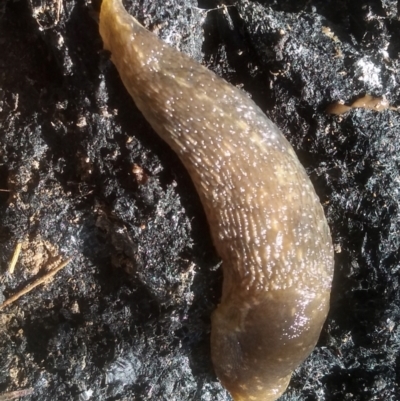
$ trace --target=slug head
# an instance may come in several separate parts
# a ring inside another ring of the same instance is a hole
[[[329,292],[323,291],[319,293],[291,289],[255,293],[239,291],[232,291],[217,308],[212,317],[211,349],[214,368],[219,379],[231,394],[235,401],[274,401],[286,390],[293,371],[311,352],[317,341],[329,307]]]

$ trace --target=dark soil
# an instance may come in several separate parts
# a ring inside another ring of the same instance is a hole
[[[47,284],[40,286],[0,312],[0,401],[11,391],[33,389],[23,400],[57,401],[62,400],[184,400],[221,401],[230,399],[213,374],[209,348],[210,316],[219,301],[222,279],[220,262],[212,246],[203,209],[189,177],[175,154],[157,137],[128,96],[102,45],[96,22],[100,3],[81,0],[2,0],[0,14],[0,303],[41,275],[54,260],[72,258],[71,262]],[[357,108],[339,117],[326,114],[325,109],[338,99],[348,103],[365,94],[386,97],[392,106],[400,106],[400,3],[394,0],[281,0],[252,2],[245,0],[223,5],[210,0],[182,0],[160,1],[143,0],[125,5],[144,25],[248,93],[286,135],[309,173],[323,204],[332,231],[336,261],[330,312],[317,348],[296,372],[282,401],[400,400],[400,113],[394,110],[376,111]],[[7,270],[17,242],[24,243],[13,275]]]

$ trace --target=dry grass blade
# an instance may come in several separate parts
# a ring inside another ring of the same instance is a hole
[[[71,260],[72,259],[67,259],[58,266],[52,270],[48,272],[43,276],[36,280],[32,283],[27,286],[20,291],[15,294],[8,299],[1,305],[0,306],[0,310],[4,309],[7,306],[11,304],[17,300],[22,296],[29,292],[41,284],[45,282],[51,278],[58,272],[66,266]]]

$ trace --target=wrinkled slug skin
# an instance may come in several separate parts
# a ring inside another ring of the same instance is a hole
[[[212,317],[211,349],[213,363],[217,376],[235,400],[264,401],[276,400],[286,389],[292,372],[311,352],[317,341],[328,311],[333,268],[333,254],[330,233],[321,205],[310,181],[290,145],[280,131],[248,96],[193,60],[164,43],[144,28],[126,12],[120,0],[103,0],[100,17],[100,33],[125,86],[138,107],[155,130],[179,156],[192,178],[205,209],[215,247],[223,261],[224,278],[222,300]]]

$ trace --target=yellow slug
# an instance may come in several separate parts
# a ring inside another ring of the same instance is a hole
[[[333,268],[333,254],[330,233],[321,205],[311,183],[292,148],[281,132],[248,96],[193,60],[162,42],[127,13],[120,0],[103,0],[100,16],[100,33],[125,86],[138,107],[157,133],[165,140],[178,155],[190,174],[204,206],[215,248],[223,261],[224,282],[221,302],[212,317],[211,349],[213,363],[217,376],[236,401],[274,401],[285,391],[293,371],[309,354],[315,346],[328,311]]]

